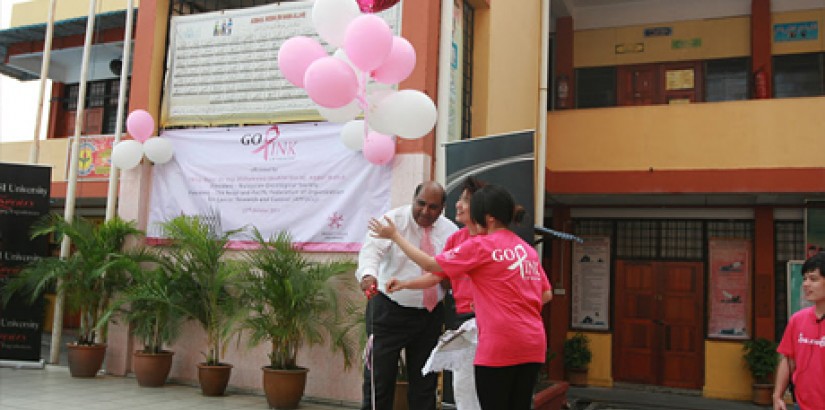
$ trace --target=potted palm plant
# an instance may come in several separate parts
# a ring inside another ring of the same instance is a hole
[[[754,379],[752,400],[755,404],[764,405],[770,405],[772,401],[773,384],[772,383],[773,375],[779,362],[779,357],[777,351],[777,343],[764,338],[756,338],[756,339],[745,341],[743,348],[744,352],[744,360]]]
[[[578,386],[587,386],[588,366],[592,358],[592,353],[589,347],[589,339],[582,333],[578,332],[572,337],[564,341],[563,348],[563,356],[564,366],[567,371],[568,380],[571,385]]]
[[[181,280],[176,271],[169,271],[159,264],[155,264],[148,269],[139,270],[133,273],[130,283],[118,298],[103,320],[107,320],[110,315],[114,313],[130,324],[133,334],[142,343],[143,348],[133,353],[133,369],[139,385],[143,387],[159,387],[164,385],[170,373],[174,351],[164,350],[165,345],[172,343],[178,336],[184,320],[183,312],[175,308],[181,296],[178,284]]]
[[[204,362],[198,365],[198,378],[204,396],[222,396],[226,390],[233,365],[221,362],[229,340],[237,331],[237,325],[245,313],[239,298],[241,274],[247,269],[242,261],[224,258],[230,237],[242,230],[222,231],[218,225],[219,216],[206,217],[182,215],[161,224],[164,235],[169,241],[169,246],[164,249],[159,260],[164,270],[172,272],[176,278],[176,297],[170,300],[170,305],[186,317],[194,320],[200,324],[206,333],[207,345]]]
[[[129,236],[143,234],[133,223],[114,218],[99,225],[80,216],[71,222],[57,214],[50,214],[32,227],[32,238],[53,233],[59,239],[66,235],[70,240],[74,250],[67,258],[53,257],[42,258],[30,264],[4,288],[4,302],[8,301],[12,294],[19,292],[29,295],[34,302],[46,289],[55,288],[64,295],[68,311],[81,315],[77,341],[68,345],[68,358],[70,374],[74,377],[94,377],[100,369],[104,358],[106,345],[104,341],[105,322],[99,319],[109,309],[113,295],[124,286],[128,277],[127,272],[137,270],[144,253],[140,249],[124,250],[124,243]]]
[[[242,326],[249,334],[249,344],[256,345],[264,341],[270,342],[269,364],[263,368],[263,384],[269,406],[278,409],[296,409],[304,392],[308,369],[300,367],[296,362],[297,351],[302,347],[328,342],[331,348],[342,353],[345,366],[350,366],[355,349],[351,342],[350,331],[356,327],[355,308],[338,292],[352,282],[348,274],[356,267],[352,262],[335,262],[315,263],[308,260],[295,248],[288,233],[282,232],[266,238],[255,228],[253,237],[259,248],[248,252],[245,257],[251,268],[245,275],[244,301],[251,310]]]

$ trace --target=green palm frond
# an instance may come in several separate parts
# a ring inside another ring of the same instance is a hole
[[[55,287],[64,294],[68,310],[80,314],[81,320],[78,338],[78,344],[94,344],[98,333],[106,324],[98,319],[109,309],[113,295],[127,284],[131,273],[139,269],[139,264],[147,257],[142,249],[124,249],[125,242],[131,236],[144,234],[133,223],[117,218],[98,224],[78,216],[71,223],[58,214],[50,214],[35,223],[31,230],[33,238],[54,233],[58,239],[66,235],[71,241],[73,252],[65,258],[53,257],[42,258],[26,266],[3,290],[3,300],[6,304],[13,293],[27,294],[33,302],[44,292]]]
[[[350,284],[348,275],[356,266],[350,262],[337,262],[315,263],[309,261],[294,248],[289,233],[281,232],[265,239],[258,230],[254,229],[251,236],[261,249],[247,252],[246,259],[252,269],[244,275],[244,299],[251,309],[250,315],[244,320],[243,327],[249,334],[249,341],[253,346],[267,340],[271,343],[270,364],[273,369],[296,369],[296,353],[302,345],[317,345],[328,339],[333,350],[341,352],[346,366],[351,364],[355,349],[348,334],[353,328],[355,314],[349,301],[339,293],[338,289],[346,289]]]

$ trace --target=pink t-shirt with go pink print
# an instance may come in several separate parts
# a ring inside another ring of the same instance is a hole
[[[479,330],[478,347],[474,364],[495,367],[508,366],[526,363],[544,363],[546,351],[546,337],[541,315],[543,292],[552,289],[534,249],[511,231],[504,229],[489,234],[471,237],[456,247],[435,257],[442,270],[438,275],[453,278],[465,274],[469,276],[472,282],[477,325]]]

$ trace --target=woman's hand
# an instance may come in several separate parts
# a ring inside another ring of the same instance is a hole
[[[393,278],[388,281],[386,285],[386,289],[388,293],[392,293],[401,290],[405,289],[405,282],[395,278]]]
[[[382,224],[382,222],[375,218],[371,218],[369,222],[369,227],[372,236],[385,239],[392,239],[397,232],[396,228],[394,224],[390,218],[385,216],[384,219],[386,221],[386,225]]]

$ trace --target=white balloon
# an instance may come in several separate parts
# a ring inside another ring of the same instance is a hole
[[[338,48],[333,54],[332,56],[345,62],[352,68],[356,75],[360,82],[363,72],[350,61],[346,54],[345,50],[342,48]]]
[[[157,164],[162,164],[168,162],[174,156],[174,149],[172,144],[169,140],[159,137],[154,137],[147,140],[144,144],[144,151],[147,158]]]
[[[336,123],[346,122],[351,120],[361,113],[361,109],[358,100],[353,100],[352,102],[342,107],[333,109],[320,106],[316,106],[320,115],[330,122],[338,122]]]
[[[392,131],[392,120],[386,113],[386,109],[379,111],[379,107],[384,106],[381,103],[391,96],[397,93],[395,90],[387,88],[383,89],[379,89],[370,93],[367,97],[368,107],[368,112],[366,115],[370,128],[386,135],[395,135]]]
[[[121,169],[127,170],[133,168],[139,164],[143,156],[143,145],[139,142],[135,140],[123,140],[113,147],[111,156],[112,164]]]
[[[340,47],[343,43],[346,30],[350,22],[362,14],[361,13],[356,1],[350,0],[316,0],[313,6],[312,13],[312,21],[314,26],[320,37],[328,43],[336,47]]]
[[[364,126],[364,120],[354,120],[346,123],[342,129],[341,134],[341,141],[346,147],[354,151],[359,151],[363,148],[365,135]]]
[[[437,110],[432,100],[425,93],[415,90],[402,90],[388,96],[379,101],[370,113],[368,120],[371,128],[383,134],[394,135],[408,139],[416,139],[422,137],[431,131],[435,124],[437,116]]]

